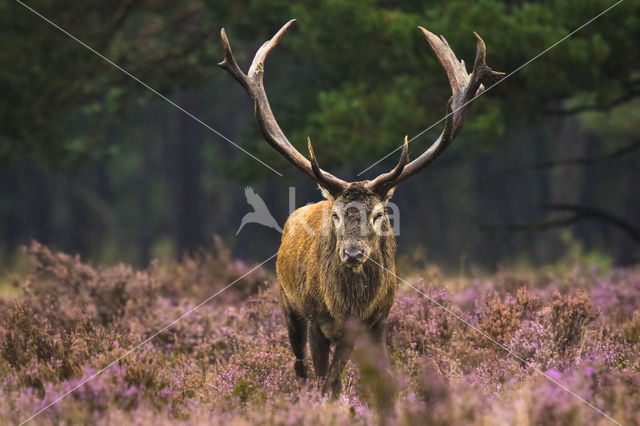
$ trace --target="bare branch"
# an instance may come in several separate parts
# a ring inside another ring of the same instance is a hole
[[[640,230],[633,225],[626,221],[605,211],[598,208],[586,206],[567,204],[546,204],[541,207],[549,210],[564,211],[569,211],[574,212],[584,218],[595,218],[603,221],[623,231],[627,235],[635,241],[640,244]]]
[[[615,107],[630,101],[640,96],[640,89],[626,91],[626,93],[615,99],[605,103],[600,104],[582,105],[570,108],[562,109],[551,109],[545,110],[545,113],[556,115],[574,115],[582,112],[595,111],[608,111]]]
[[[575,223],[585,218],[583,215],[576,214],[574,215],[559,219],[550,220],[532,221],[518,222],[502,224],[484,224],[480,225],[480,229],[487,231],[542,231],[554,228],[567,226]]]
[[[566,167],[586,165],[596,165],[628,155],[640,150],[640,140],[624,146],[598,156],[588,157],[581,157],[539,162],[527,165],[509,168],[497,173],[482,177],[476,182],[475,187],[482,187],[491,181],[501,179],[510,176],[533,171],[547,170],[559,167]]]
[[[640,229],[625,220],[598,208],[587,206],[568,204],[543,204],[542,208],[548,210],[573,212],[572,215],[564,218],[542,221],[532,221],[516,223],[500,224],[486,224],[481,226],[482,229],[490,231],[527,231],[546,230],[557,227],[561,227],[571,225],[580,221],[588,219],[596,219],[604,222],[621,230],[629,237],[640,245]]]

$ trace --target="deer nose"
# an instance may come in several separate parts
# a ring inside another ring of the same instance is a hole
[[[364,253],[360,250],[356,249],[345,249],[344,252],[345,261],[348,263],[352,264],[361,263],[364,257]]]

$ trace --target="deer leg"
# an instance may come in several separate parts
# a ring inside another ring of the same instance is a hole
[[[386,337],[387,325],[386,320],[382,320],[373,325],[370,330],[370,334],[372,342],[376,347],[381,360],[386,363],[388,357],[386,343]]]
[[[395,389],[392,376],[388,372],[389,366],[389,362],[386,344],[386,336],[387,324],[385,319],[371,326],[369,333],[373,347],[371,353],[376,357],[369,360],[372,368],[368,385],[375,402],[376,407],[381,418],[384,419],[393,412],[394,399]]]
[[[354,346],[353,339],[349,336],[345,336],[337,341],[334,354],[325,383],[323,387],[323,394],[328,395],[335,400],[340,394],[342,389],[341,376],[343,370],[346,364],[349,359]]]
[[[297,377],[303,378],[307,377],[305,362],[305,357],[307,337],[307,320],[300,314],[293,310],[284,293],[281,290],[282,306],[285,317],[291,347],[295,357],[294,369]]]
[[[322,377],[326,376],[329,364],[330,342],[323,334],[318,324],[314,321],[311,321],[309,328],[309,339],[311,350],[311,354],[316,375]]]

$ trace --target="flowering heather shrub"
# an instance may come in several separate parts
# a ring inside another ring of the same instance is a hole
[[[125,265],[96,269],[76,257],[54,252],[36,242],[27,249],[35,268],[22,284],[24,296],[11,303],[0,304],[0,424],[17,424],[80,385],[76,390],[33,419],[36,424],[299,424],[540,424],[609,424],[606,418],[541,374],[545,373],[624,424],[640,424],[640,269],[617,269],[606,275],[576,268],[560,276],[545,271],[520,274],[505,270],[487,278],[477,278],[461,288],[434,272],[412,284],[428,297],[402,284],[389,317],[388,347],[391,366],[383,365],[368,341],[360,341],[343,377],[344,393],[338,401],[328,401],[320,394],[321,381],[312,374],[304,383],[295,378],[275,281],[270,273],[260,268],[161,333],[156,332],[250,270],[251,266],[233,259],[219,240],[214,253],[202,252],[179,263],[156,263],[142,272]],[[511,355],[471,327],[491,336],[516,356]]]
[[[626,340],[629,344],[640,344],[640,310],[634,312],[632,319],[628,322],[624,324],[623,328],[624,336]]]
[[[540,307],[540,301],[534,296],[530,296],[527,292],[526,287],[519,288],[515,299],[508,294],[503,302],[498,293],[494,291],[485,296],[483,303],[479,312],[479,329],[502,343],[509,341],[514,333],[519,329],[522,320],[533,315]]]
[[[597,317],[597,313],[591,301],[586,293],[579,289],[573,297],[560,295],[557,291],[554,293],[551,307],[551,319],[554,340],[558,347],[560,352],[564,354],[568,349],[581,342],[585,332],[585,327],[593,321]]]

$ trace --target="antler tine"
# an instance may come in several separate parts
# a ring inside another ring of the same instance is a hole
[[[428,165],[444,151],[453,140],[462,126],[466,112],[475,97],[484,90],[483,83],[487,83],[501,77],[504,73],[493,71],[486,63],[486,45],[480,36],[474,32],[476,39],[476,55],[472,72],[468,74],[464,62],[458,59],[444,37],[439,37],[422,27],[419,27],[445,71],[448,78],[452,93],[447,105],[447,112],[444,130],[436,141],[421,155],[406,165],[398,176],[391,178],[391,173],[384,174],[371,181],[374,190],[384,192],[395,186],[402,181],[414,175]]]
[[[230,44],[227,37],[226,32],[223,27],[221,30],[221,37],[223,48],[225,52],[224,60],[217,64],[220,68],[224,69],[235,79],[245,88],[247,84],[247,77],[242,71],[235,60],[231,48]]]
[[[392,184],[400,175],[409,161],[408,146],[408,136],[405,136],[402,150],[399,162],[392,170],[379,176],[368,184],[372,187],[374,191],[382,195],[386,194],[393,186]]]
[[[292,19],[285,24],[281,28],[270,40],[266,42],[260,47],[256,53],[251,65],[249,69],[249,75],[258,74],[263,75],[263,70],[260,69],[263,65],[266,58],[271,51],[279,42],[284,35],[288,30],[296,21],[296,19]]]
[[[316,161],[315,166],[298,151],[288,140],[278,124],[271,109],[263,84],[264,64],[267,56],[296,20],[292,19],[288,22],[269,40],[262,45],[256,53],[247,74],[243,73],[234,58],[225,30],[221,29],[221,37],[225,55],[223,61],[217,65],[226,70],[230,75],[244,87],[254,103],[256,118],[262,134],[267,142],[290,162],[300,170],[334,195],[338,194],[347,186],[346,182],[319,168]]]
[[[326,179],[325,172],[320,168],[317,159],[313,150],[311,142],[309,137],[307,137],[308,151],[309,151],[310,159],[311,164],[313,173],[318,181]]]

